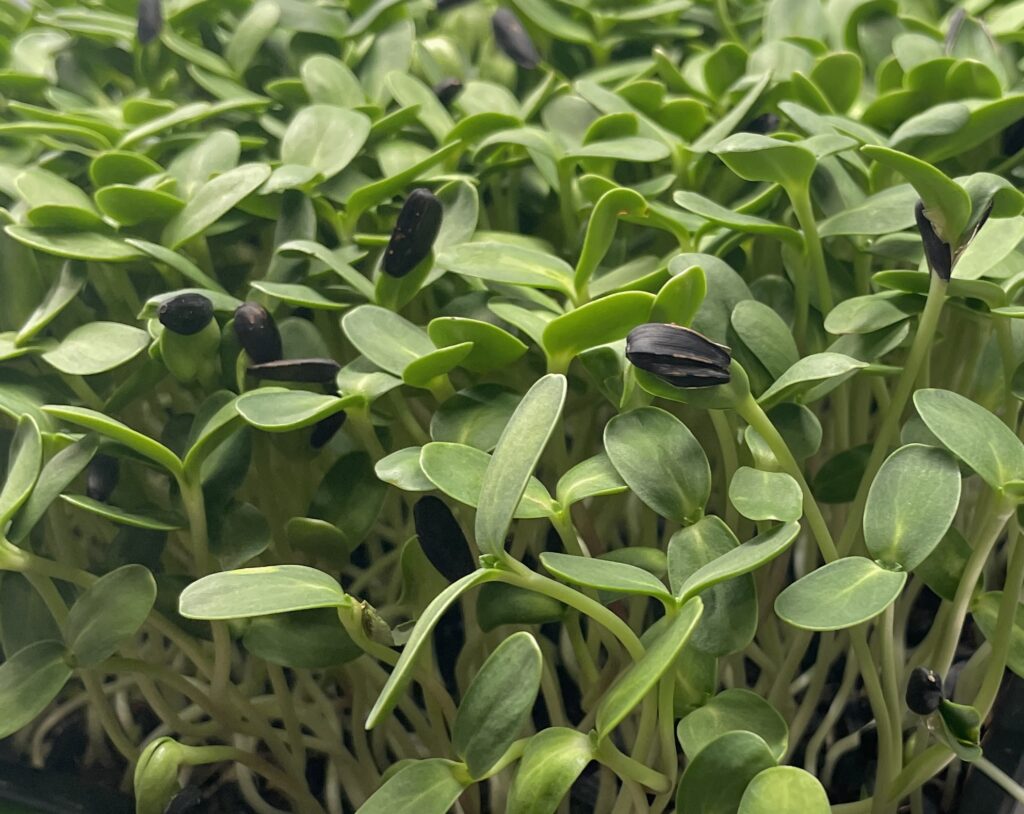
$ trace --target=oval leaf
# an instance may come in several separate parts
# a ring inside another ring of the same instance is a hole
[[[847,557],[827,564],[808,574],[789,586],[775,600],[775,610],[778,616],[793,626],[814,631],[838,630],[855,626],[875,617],[887,608],[899,595],[907,578],[906,572],[887,570],[864,557]]]

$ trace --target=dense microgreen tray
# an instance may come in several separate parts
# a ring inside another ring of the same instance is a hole
[[[985,755],[983,738],[1007,670],[1024,676],[1022,401],[1024,397],[1024,164],[1023,1],[969,4],[800,0],[256,0],[91,0],[79,6],[13,3],[0,10],[0,525],[0,730],[6,755],[36,767],[59,762],[134,789],[138,813],[294,810],[303,814],[586,811],[715,814],[890,814],[955,801],[963,762],[1021,801],[1024,790]]]

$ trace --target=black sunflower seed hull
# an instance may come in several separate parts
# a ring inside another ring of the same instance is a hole
[[[256,378],[267,381],[279,381],[305,383],[330,383],[334,380],[340,370],[340,366],[335,360],[314,358],[312,359],[278,360],[249,366],[248,372]]]
[[[915,207],[915,217],[922,240],[925,256],[931,270],[942,279],[947,281],[951,278],[952,262],[952,253],[949,244],[942,240],[935,231],[934,227],[924,211],[923,201],[918,201]]]
[[[475,568],[472,556],[465,536],[450,509],[442,500],[434,496],[424,496],[414,506],[414,525],[423,552],[432,565],[449,581],[453,582],[472,572]]]
[[[119,478],[119,463],[117,459],[111,456],[101,453],[94,456],[86,470],[86,496],[97,501],[106,502],[116,488]]]
[[[502,8],[497,10],[492,18],[492,27],[496,42],[502,51],[519,66],[528,69],[536,68],[542,59],[532,39],[515,13],[507,9]]]
[[[924,716],[929,715],[937,710],[944,698],[942,682],[937,673],[924,667],[918,667],[912,671],[908,683],[906,694],[906,702],[909,709],[916,714]]]
[[[443,215],[443,210],[440,201],[427,189],[419,188],[412,191],[407,198],[399,214],[383,259],[382,268],[385,273],[394,278],[400,278],[405,276],[427,257],[439,232]]]
[[[260,364],[281,360],[283,353],[281,338],[272,316],[261,306],[255,303],[247,302],[237,308],[234,314],[234,330],[240,344],[252,361]]]
[[[158,319],[163,326],[175,333],[183,335],[192,335],[198,333],[210,323],[214,316],[214,310],[212,302],[206,297],[197,293],[183,293],[163,301],[160,305],[157,313]]]
[[[140,0],[138,5],[137,22],[137,37],[140,44],[145,45],[158,37],[163,27],[163,18],[161,0]]]
[[[730,382],[731,353],[729,349],[688,328],[668,323],[648,323],[634,328],[627,337],[626,356],[633,365],[677,387],[692,388],[714,386]]]
[[[326,445],[336,434],[344,424],[347,417],[345,412],[342,411],[334,414],[318,422],[314,427],[310,437],[310,446],[315,449],[320,449]]]
[[[454,100],[463,89],[463,84],[458,78],[448,78],[443,80],[435,86],[434,93],[444,106],[448,108]]]

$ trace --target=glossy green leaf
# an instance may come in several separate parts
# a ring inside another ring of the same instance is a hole
[[[335,580],[324,572],[306,566],[289,564],[285,565],[248,568],[211,574],[192,583],[182,592],[179,602],[179,611],[185,618],[214,620],[243,618],[323,607],[341,606],[348,599]]]
[[[652,322],[665,322],[686,326],[690,326],[707,293],[707,279],[702,267],[692,266],[673,275],[658,291],[648,319]]]
[[[440,490],[461,503],[474,507],[478,507],[483,481],[490,464],[491,456],[479,449],[460,444],[443,442],[433,442],[425,445],[421,450],[420,465],[427,478]],[[528,518],[549,517],[556,511],[553,501],[540,481],[531,477],[515,511],[514,518]]]
[[[184,527],[181,519],[168,513],[155,510],[130,511],[89,497],[85,495],[65,494],[60,497],[68,504],[77,508],[98,516],[117,524],[157,531],[171,531]]]
[[[746,180],[778,183],[784,187],[797,188],[806,185],[816,166],[815,156],[810,150],[792,143],[753,133],[736,133],[710,149],[735,173]]]
[[[370,120],[363,113],[325,104],[314,104],[299,111],[290,123],[281,140],[281,158],[284,163],[308,166],[316,171],[325,179],[329,179],[341,172],[358,154],[370,132]]]
[[[123,445],[158,464],[177,476],[182,470],[182,463],[173,452],[158,442],[99,412],[85,408],[54,405],[48,405],[43,408],[45,413],[63,421],[95,431]]]
[[[490,242],[475,242],[463,244],[445,252],[438,258],[438,262],[455,273],[496,283],[504,283],[540,289],[551,289],[568,295],[572,292],[573,269],[565,262],[550,254],[521,246],[506,243]]]
[[[827,316],[824,325],[825,329],[831,334],[862,334],[880,330],[910,318],[916,311],[914,299],[894,292],[880,292],[882,293],[854,297],[838,304]]]
[[[683,601],[722,581],[753,571],[780,554],[794,542],[800,531],[799,523],[789,522],[765,532],[722,555],[690,575],[674,593]]]
[[[17,427],[9,448],[6,477],[0,493],[0,528],[6,527],[7,522],[29,498],[37,482],[42,466],[42,440],[37,422],[29,415],[23,415],[18,419]]]
[[[911,572],[932,553],[949,528],[957,512],[961,490],[960,473],[956,461],[943,450],[918,444],[900,447],[885,460],[871,484],[864,512],[864,537],[867,548],[873,558],[888,566],[899,566]]]
[[[622,339],[636,326],[646,321],[656,298],[647,292],[621,292],[595,300],[550,321],[543,331],[543,347],[551,358],[569,359],[588,348]]]
[[[793,478],[787,474],[779,472],[769,472],[747,467],[739,467],[729,484],[729,499],[742,516],[755,521],[773,520],[786,521],[798,521],[803,514],[803,497],[799,486]]]
[[[208,229],[242,201],[246,197],[256,191],[269,178],[271,170],[266,164],[248,163],[237,167],[222,174],[203,184],[185,206],[167,225],[163,231],[161,242],[171,249],[175,249]]]
[[[20,243],[45,253],[72,259],[115,263],[135,260],[140,256],[140,252],[131,246],[128,242],[105,231],[62,231],[11,225],[5,227],[6,234]]]
[[[42,358],[49,364],[63,373],[82,376],[103,373],[128,362],[140,353],[149,344],[150,338],[146,332],[137,328],[117,322],[91,322],[74,329],[54,349],[42,354]]]
[[[354,400],[350,397],[341,398],[299,390],[294,390],[278,387],[262,387],[241,395],[234,403],[235,409],[248,424],[262,430],[272,432],[285,432],[311,425],[345,409]]]
[[[820,782],[811,774],[799,768],[790,766],[777,766],[758,773],[750,782],[742,796],[737,814],[829,814],[831,810],[828,797]]]
[[[677,522],[692,522],[700,518],[711,490],[711,472],[705,453],[699,443],[686,426],[672,415],[658,408],[646,407],[616,416],[606,425],[604,436],[605,449],[615,469],[640,500],[664,517]]]
[[[868,364],[843,354],[824,352],[804,357],[795,363],[778,378],[772,386],[761,395],[759,402],[766,408],[784,401],[796,401],[800,403],[809,403],[822,398]]]
[[[185,205],[184,201],[168,192],[122,184],[117,184],[101,188],[95,195],[96,202],[103,214],[122,225],[133,226],[143,223],[164,223],[179,213]]]
[[[863,148],[863,152],[873,159],[899,172],[915,188],[925,206],[925,213],[941,237],[955,249],[960,243],[961,234],[969,220],[971,208],[970,196],[962,187],[933,166],[918,158],[887,147],[868,145]]]
[[[688,646],[695,653],[722,656],[742,650],[750,644],[757,630],[758,614],[756,584],[750,574],[740,574],[705,588],[697,593],[704,605],[704,612]],[[682,528],[670,537],[668,546],[667,563],[670,586],[676,595],[690,577],[740,546],[734,534],[719,517],[710,514],[693,525]]]
[[[907,579],[907,572],[888,570],[863,557],[852,556],[836,560],[817,569],[791,584],[775,600],[775,610],[778,616],[795,627],[816,631],[837,630],[856,626],[877,616],[897,599]]]
[[[421,447],[415,446],[402,449],[388,455],[376,462],[375,467],[375,473],[379,479],[406,491],[431,491],[436,488],[434,483],[425,475],[420,465]]]
[[[801,359],[791,331],[783,319],[770,307],[754,300],[746,300],[736,305],[730,317],[732,327],[745,345],[764,366],[773,379],[778,379]]]
[[[734,814],[749,783],[760,773],[775,767],[776,761],[771,749],[763,739],[752,732],[740,730],[728,732],[714,739],[699,752],[687,766],[680,780],[676,797],[676,810],[681,814]]]
[[[43,711],[58,694],[72,674],[72,670],[65,660],[66,653],[63,643],[45,640],[32,644],[16,653],[0,665],[0,708],[5,712],[0,721],[0,738],[5,738],[24,727]]]
[[[784,719],[770,703],[756,693],[740,688],[731,688],[718,693],[706,704],[683,718],[677,728],[678,739],[688,760],[693,760],[703,749],[720,736],[733,731],[751,732],[762,738],[769,747],[775,760],[783,760],[788,744],[788,728]]]
[[[616,494],[626,491],[628,487],[615,469],[606,453],[602,452],[575,465],[559,479],[556,489],[557,500],[564,507],[589,497]]]
[[[375,305],[362,305],[347,312],[342,319],[342,327],[352,344],[368,359],[382,369],[400,377],[407,366],[418,359],[434,352],[436,348],[424,331],[393,312]]]
[[[343,310],[347,304],[329,298],[309,286],[299,284],[262,281],[252,281],[253,288],[264,293],[273,298],[298,307],[305,307],[316,310]]]
[[[148,570],[140,565],[125,565],[101,577],[82,594],[71,608],[66,621],[65,638],[69,649],[78,666],[92,666],[98,664],[115,653],[117,649],[132,638],[145,621],[156,599],[156,583]]]
[[[573,784],[594,757],[594,747],[588,735],[568,728],[554,727],[543,730],[531,738],[520,761],[510,790],[506,808],[507,814],[554,814]]]
[[[446,814],[461,794],[465,784],[454,774],[458,764],[439,758],[430,758],[416,761],[402,768],[390,778],[357,810],[357,814]]]
[[[428,154],[418,161],[390,174],[383,179],[360,187],[349,195],[346,202],[347,217],[350,222],[354,222],[367,210],[393,196],[397,195],[431,170],[463,148],[460,143],[450,143],[432,153]]]
[[[907,183],[883,190],[865,198],[859,203],[851,207],[845,208],[826,219],[819,225],[819,232],[824,237],[831,237],[839,235],[883,235],[907,229],[915,224],[914,207],[919,197],[917,191]]]
[[[772,236],[800,248],[803,246],[803,239],[799,232],[792,228],[769,220],[731,210],[697,193],[680,189],[673,194],[673,201],[684,210],[691,212],[718,226],[722,226],[734,231],[752,234],[760,234]]]
[[[42,468],[27,498],[15,515],[7,535],[12,542],[19,543],[24,540],[53,502],[85,468],[95,453],[98,446],[98,440],[93,436],[86,437],[55,454]],[[0,506],[7,501],[0,491]],[[30,420],[26,415],[25,422]]]
[[[434,350],[410,362],[402,371],[402,378],[408,384],[415,387],[424,387],[429,388],[433,382],[459,365],[474,349],[474,342],[463,342],[458,344]]]
[[[466,691],[458,710],[452,729],[452,743],[456,753],[465,763],[472,778],[481,777],[498,761],[519,734],[531,711],[540,686],[542,665],[541,651],[533,637],[527,632],[518,632],[503,640],[483,664]]]
[[[62,265],[60,273],[48,291],[44,299],[19,329],[15,341],[17,345],[24,345],[48,325],[77,297],[87,280],[87,274],[85,264],[69,261]]]
[[[124,241],[130,247],[138,251],[140,257],[147,256],[167,266],[181,274],[188,281],[201,288],[210,290],[225,297],[229,296],[221,284],[206,274],[193,263],[182,255],[158,244],[136,238],[129,238]]]
[[[625,215],[640,215],[647,209],[647,202],[642,196],[633,190],[625,188],[615,188],[603,194],[594,206],[587,226],[587,230],[574,273],[574,285],[577,291],[583,291],[607,253],[615,237],[618,219]]]
[[[474,372],[486,372],[503,369],[512,364],[528,350],[528,346],[501,328],[488,322],[461,317],[443,316],[431,320],[427,327],[428,336],[439,348],[469,342],[473,345],[470,351],[459,363],[461,367]]]
[[[701,600],[695,597],[686,602],[675,614],[643,656],[623,673],[618,680],[603,696],[596,710],[595,725],[599,739],[607,737],[657,683],[660,678],[672,665],[699,621],[703,608]]]
[[[1012,431],[1001,421],[978,404],[956,393],[935,389],[923,389],[914,393],[914,405],[925,424],[943,445],[972,469],[993,488],[1001,489],[1004,483],[1024,478],[1024,446]]]
[[[566,582],[573,584],[617,594],[643,595],[655,597],[666,601],[671,599],[671,595],[659,580],[643,569],[621,562],[544,551],[541,555],[541,562],[545,569],[554,576]]]
[[[485,472],[481,485],[475,524],[476,540],[482,551],[497,555],[504,551],[505,536],[538,461],[552,434],[557,430],[566,394],[567,383],[564,376],[553,374],[540,378],[525,395],[503,431]]]

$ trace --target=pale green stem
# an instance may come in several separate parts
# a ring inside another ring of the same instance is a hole
[[[784,471],[796,480],[802,491],[804,513],[825,562],[830,562],[838,556],[830,531],[799,465],[782,437],[764,411],[751,395],[747,394],[745,400],[736,407],[737,411],[764,439]]]
[[[1018,607],[1024,582],[1024,542],[1021,538],[1017,523],[1012,523],[1009,533],[1010,554],[1006,577],[998,612],[996,630],[991,642],[992,650],[980,688],[973,704],[984,721],[991,710],[1004,674],[1011,646]]]
[[[921,315],[916,333],[899,379],[877,433],[871,453],[845,524],[838,541],[838,552],[844,556],[849,553],[858,535],[869,488],[886,455],[899,427],[903,412],[913,390],[923,361],[926,357],[939,322],[948,284],[933,273],[931,280],[925,308]]]
[[[987,759],[983,757],[979,757],[973,765],[1012,797],[1019,803],[1024,804],[1024,789],[997,766]]]
[[[638,783],[658,793],[666,792],[670,786],[670,781],[665,775],[624,754],[615,747],[611,740],[606,738],[600,742],[597,752],[597,759],[621,777]]]
[[[982,574],[985,565],[1013,509],[1004,499],[1000,499],[992,509],[976,540],[971,540],[973,550],[967,561],[951,606],[951,610],[943,636],[936,649],[931,667],[944,677],[952,664],[956,648],[975,588]]]

